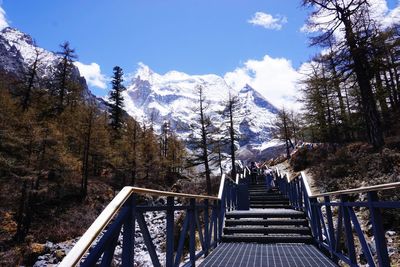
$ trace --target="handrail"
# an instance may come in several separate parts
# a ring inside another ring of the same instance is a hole
[[[154,195],[172,197],[177,197],[199,199],[220,200],[222,196],[220,193],[218,197],[213,196],[199,195],[162,191],[150,189],[135,187],[125,186],[106,207],[75,245],[63,260],[59,266],[62,267],[75,266],[86,252],[97,237],[105,228],[108,224],[115,216],[126,201],[133,193],[147,194]],[[223,174],[221,182],[223,186],[222,180],[225,181],[225,174]]]
[[[366,193],[368,192],[380,190],[380,191],[393,189],[398,188],[400,188],[400,182],[397,182],[381,184],[370,186],[365,186],[343,190],[333,191],[321,193],[312,193],[312,192],[308,179],[308,177],[306,176],[304,171],[301,171],[301,176],[304,183],[305,188],[309,197],[312,198],[318,197],[331,196],[347,194]],[[278,169],[280,168],[276,168],[278,175],[282,176],[282,172]],[[287,173],[285,173],[285,174],[288,183],[290,181],[289,177]]]
[[[310,197],[314,196],[313,195],[309,182],[307,176],[306,177],[304,170],[303,172],[302,170],[301,175],[303,179],[304,186],[306,190],[307,195]]]
[[[396,182],[336,191],[324,193],[312,194],[308,180],[304,172],[291,179],[276,168],[277,180],[278,186],[283,194],[289,198],[290,203],[294,209],[305,213],[310,223],[312,235],[316,245],[322,250],[330,254],[331,258],[337,263],[339,259],[350,266],[357,266],[361,260],[359,256],[362,254],[369,266],[391,266],[387,243],[385,236],[385,230],[383,226],[383,215],[381,209],[400,209],[400,201],[396,201],[379,199],[378,191],[400,188],[400,182]],[[375,247],[375,251],[372,251],[367,238],[367,234],[365,230],[361,228],[361,224],[356,213],[358,207],[364,207],[368,209],[369,217],[369,221],[372,230]],[[354,200],[347,195],[357,193],[366,193],[366,198]],[[358,238],[360,250],[358,251],[354,242],[356,237]],[[335,197],[335,201],[331,200]]]
[[[252,173],[251,172],[248,166],[246,166],[246,168],[248,172],[248,173]]]
[[[365,193],[373,191],[380,191],[393,189],[398,188],[400,188],[400,182],[396,182],[392,183],[389,183],[376,185],[370,186],[362,187],[351,189],[335,191],[311,195],[310,197],[320,197],[337,195],[350,194],[361,193]]]
[[[100,215],[96,219],[71,250],[64,258],[59,266],[64,267],[74,266],[78,264],[81,259],[101,232],[105,229],[110,222],[116,215],[131,195],[135,193],[142,194],[147,194],[160,196],[185,198],[209,200],[222,200],[224,189],[225,181],[228,180],[233,183],[238,184],[224,173],[221,178],[218,196],[199,195],[156,190],[137,187],[125,186],[117,195],[106,207]]]
[[[93,223],[89,228],[78,241],[68,254],[64,258],[59,267],[68,267],[77,265],[83,256],[97,237],[105,228],[108,224],[114,217],[132,193],[131,188],[125,186],[110,203],[106,207],[96,219]]]
[[[235,183],[238,184],[239,184],[240,174],[238,173],[237,172],[236,177]]]
[[[218,199],[221,199],[223,194],[223,188],[225,183],[226,175],[224,172],[221,177],[220,186],[219,188]]]
[[[127,187],[131,189],[132,193],[140,193],[153,195],[162,196],[166,196],[188,198],[202,199],[217,200],[221,198],[219,198],[214,196],[202,195],[191,194],[181,193],[177,193],[173,192],[156,190],[143,188],[137,187]]]

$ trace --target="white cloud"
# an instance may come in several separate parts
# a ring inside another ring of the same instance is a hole
[[[2,7],[1,6],[1,1],[0,4],[0,30],[4,29],[4,28],[9,26],[8,22],[6,18],[6,13]]]
[[[272,15],[262,12],[256,12],[253,17],[249,20],[248,19],[248,23],[258,26],[261,26],[267,29],[279,30],[282,28],[283,24],[287,23],[287,19],[288,18],[279,16],[273,17]]]
[[[89,86],[97,87],[102,89],[106,89],[107,87],[107,80],[106,76],[101,73],[101,71],[100,67],[97,63],[85,64],[84,64],[80,62],[74,62],[75,66],[79,69],[80,73],[86,80]]]
[[[278,107],[284,106],[288,108],[299,109],[301,105],[296,101],[298,96],[297,83],[301,76],[298,71],[294,69],[290,60],[283,58],[273,58],[267,55],[266,54],[262,60],[249,60],[245,62],[243,67],[240,67],[231,72],[225,74],[224,78],[228,84],[235,89],[239,90],[248,84],[259,92],[269,101],[274,105]]]
[[[399,24],[400,22],[400,1],[399,1],[397,6],[393,9],[391,10],[387,9],[386,13],[382,18],[381,23],[383,27],[387,27],[395,24]],[[376,0],[374,1],[378,1],[380,0]],[[387,6],[385,7],[387,8]]]

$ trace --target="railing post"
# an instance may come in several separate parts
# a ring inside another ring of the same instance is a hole
[[[299,210],[299,198],[298,193],[299,191],[297,187],[297,179],[296,177],[293,181],[293,192],[294,196],[295,208],[297,210]]]
[[[214,249],[217,245],[218,239],[218,224],[219,220],[218,217],[219,215],[218,208],[220,204],[218,203],[223,202],[220,200],[216,200],[214,201],[213,210],[213,214],[212,212],[213,218],[212,217],[213,223],[213,227],[212,231],[215,233],[213,233],[214,243]]]
[[[301,211],[304,211],[303,202],[303,196],[302,192],[306,189],[303,186],[302,180],[299,178],[298,182],[299,190],[299,194],[298,192],[299,198],[299,206]]]
[[[208,199],[205,199],[204,202],[205,207],[204,212],[204,230],[205,246],[205,250],[204,252],[205,256],[208,256],[210,244],[209,227],[209,203]],[[167,265],[168,267],[168,264]]]
[[[329,205],[330,203],[330,197],[328,196],[324,196],[325,205],[326,209],[327,222],[328,226],[329,242],[330,249],[332,249],[331,253],[331,257],[334,258],[335,258],[335,254],[333,253],[335,246],[336,243],[334,235],[334,231],[333,218],[331,206]]]
[[[299,178],[296,178],[294,181],[294,189],[296,200],[296,210],[299,210],[300,208],[300,200],[299,202],[300,197],[299,192],[300,191],[299,184]]]
[[[293,183],[288,182],[289,188],[289,197],[293,207],[294,207],[295,209],[296,205],[294,197],[293,188]]]
[[[390,260],[388,254],[387,245],[385,236],[385,232],[383,226],[382,217],[380,209],[373,206],[374,202],[378,202],[379,200],[378,196],[376,191],[372,192],[368,192],[368,201],[370,212],[370,220],[372,225],[374,236],[374,240],[375,242],[379,266],[390,266]]]
[[[167,202],[166,223],[166,231],[167,229],[166,236],[166,266],[173,266],[174,262],[173,263],[174,251],[174,197],[167,197]]]
[[[318,216],[316,211],[315,210],[315,204],[317,203],[317,199],[315,198],[309,198],[310,209],[310,213],[311,227],[313,235],[316,240],[318,240],[318,235],[319,235],[317,227],[318,220],[317,222],[317,216]]]
[[[231,211],[231,203],[232,189],[230,185],[231,185],[231,183],[228,179],[228,182],[226,184],[226,195],[225,193],[226,199],[226,203],[228,211]]]
[[[218,227],[218,242],[220,242],[222,237],[223,226],[223,222],[225,214],[226,206],[226,193],[228,193],[224,190],[222,197],[219,204],[219,210]]]
[[[195,250],[196,252],[195,243],[195,200],[196,199],[192,198],[190,200],[189,215],[188,213],[189,219],[189,250],[191,266],[194,267],[196,259],[195,258]]]
[[[309,197],[306,190],[303,191],[304,203],[304,209],[306,210],[304,210],[309,219],[311,219],[310,216],[311,218],[311,214],[310,205],[309,207],[310,202]]]
[[[125,222],[123,226],[123,236],[122,259],[122,266],[125,267],[130,267],[134,265],[134,258],[135,224],[136,202],[136,197],[135,195],[131,195],[129,200],[127,202],[130,208]]]
[[[348,207],[344,205],[342,206],[343,210],[343,219],[345,231],[347,248],[348,249],[349,257],[351,264],[351,266],[357,266],[356,252],[355,251],[354,240],[350,218],[349,209],[352,207]],[[346,201],[347,203],[347,196],[341,194],[340,199],[343,205]]]

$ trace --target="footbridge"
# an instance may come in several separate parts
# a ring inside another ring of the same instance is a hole
[[[291,179],[277,168],[274,173],[276,188],[267,188],[264,182],[251,183],[249,177],[248,168],[233,178],[222,174],[218,196],[193,195],[153,190],[135,187],[124,187],[104,210],[63,260],[59,266],[139,266],[135,260],[135,242],[144,242],[153,266],[199,266],[203,267],[220,266],[358,266],[368,264],[368,266],[391,266],[383,224],[382,213],[384,209],[400,209],[400,201],[385,201],[379,199],[380,194],[388,190],[397,190],[400,186],[400,182],[325,193],[314,194],[304,173]],[[157,253],[144,215],[147,211],[165,213],[165,253]],[[166,204],[151,206],[141,200],[143,195],[166,196]],[[372,231],[372,237],[365,232],[360,221],[367,214]],[[117,242],[123,247],[119,253],[119,261],[115,262]],[[138,230],[143,238],[135,239]],[[177,219],[178,212],[181,216]]]

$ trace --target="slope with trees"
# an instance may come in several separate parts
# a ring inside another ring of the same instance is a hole
[[[52,73],[44,78],[36,74],[44,72],[39,51],[33,63],[27,66],[25,73],[18,75],[4,72],[0,73],[0,215],[2,219],[0,235],[0,265],[31,265],[36,251],[32,244],[49,240],[53,242],[63,241],[83,233],[102,209],[123,186],[133,185],[163,190],[171,188],[172,184],[167,182],[167,176],[178,177],[184,165],[185,148],[173,132],[169,133],[167,153],[161,153],[161,142],[151,126],[143,125],[127,115],[123,110],[121,92],[124,88],[122,82],[122,71],[119,67],[114,69],[111,111],[100,109],[95,99],[86,97],[84,85],[76,77],[76,68],[71,64],[77,56],[67,41],[62,47]],[[77,221],[81,222],[77,228]]]

